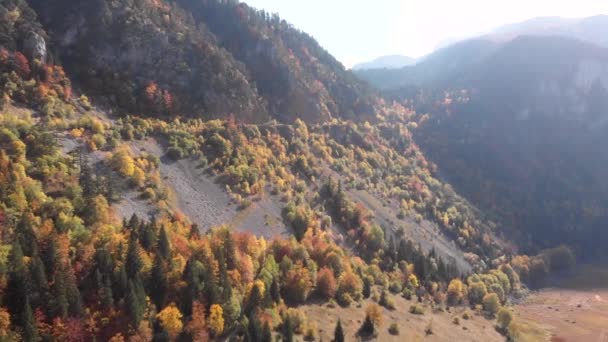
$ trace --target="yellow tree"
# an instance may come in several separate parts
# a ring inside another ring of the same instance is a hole
[[[160,320],[161,324],[172,340],[174,340],[181,332],[183,327],[182,318],[182,314],[178,308],[176,307],[175,303],[171,303],[171,304],[164,308],[156,317]]]
[[[456,305],[461,303],[463,299],[464,295],[464,285],[461,280],[456,278],[456,279],[451,280],[450,284],[449,284],[447,292],[448,292],[448,303],[451,305]]]
[[[210,309],[209,322],[209,328],[211,332],[215,337],[221,335],[224,329],[224,323],[223,310],[221,306],[217,304],[213,304]]]
[[[382,323],[383,318],[382,315],[382,308],[378,305],[374,303],[373,303],[369,305],[368,305],[365,310],[366,314],[374,325],[375,327],[379,327]]]

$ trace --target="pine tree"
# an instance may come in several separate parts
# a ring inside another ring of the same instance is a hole
[[[269,324],[268,321],[265,321],[263,327],[261,338],[261,342],[272,342],[272,332]]]
[[[364,298],[369,298],[371,294],[371,289],[372,283],[371,285],[371,280],[366,277],[363,282],[363,287],[362,294]]]
[[[155,257],[154,263],[151,271],[150,278],[150,296],[153,302],[158,310],[164,308],[166,299],[167,284],[166,273],[165,269],[164,262],[160,255],[157,253]]]
[[[130,322],[133,328],[138,327],[141,320],[144,312],[144,308],[139,299],[135,286],[132,281],[128,281],[128,286],[126,300],[127,309],[129,316]]]
[[[334,335],[334,342],[344,342],[344,332],[341,324],[341,320],[338,320],[338,321],[335,328]]]
[[[261,306],[263,299],[260,295],[260,289],[258,285],[255,282],[251,290],[251,291],[247,305],[245,309],[245,314],[250,314],[256,310],[257,308]]]
[[[280,287],[278,282],[277,277],[273,277],[270,290],[270,294],[273,302],[275,303],[279,303],[281,298],[280,293]]]
[[[29,342],[34,342],[39,340],[36,323],[29,300],[26,299],[22,313],[21,318],[21,325],[23,329],[23,337],[24,341]]]
[[[22,258],[24,258],[20,243],[14,240],[8,261],[12,268],[8,276],[8,281],[4,296],[5,303],[12,317],[17,317],[24,307],[27,299],[28,287],[27,270]]]
[[[248,329],[249,335],[252,341],[260,341],[262,336],[262,332],[261,330],[260,323],[256,316],[252,314],[252,315],[249,316]]]
[[[57,244],[56,235],[52,235],[46,248],[42,254],[42,260],[44,264],[46,272],[47,279],[52,279],[55,272],[55,268],[58,264],[58,254],[57,252],[58,248]]]
[[[283,341],[286,342],[293,342],[294,331],[292,322],[291,321],[291,317],[287,316],[283,325]]]
[[[66,277],[66,295],[68,300],[69,308],[69,312],[71,317],[82,317],[84,311],[83,306],[81,295],[77,285],[75,277],[73,273],[73,269],[67,265],[65,271]]]
[[[134,213],[129,220],[126,227],[127,228],[132,231],[136,230],[140,225],[140,221],[137,215]]]
[[[369,315],[366,315],[365,319],[362,325],[359,330],[359,335],[364,336],[371,336],[375,335],[375,327]]]
[[[53,304],[51,310],[53,316],[56,317],[67,318],[70,305],[69,305],[67,289],[66,284],[66,275],[62,266],[58,266],[54,276],[53,287],[52,285]]]
[[[142,246],[146,251],[151,252],[154,246],[157,239],[155,229],[155,224],[151,223],[146,224],[142,224],[139,234],[140,242]]]
[[[236,249],[234,240],[230,231],[226,229],[224,239],[224,249],[225,251],[227,268],[230,270],[236,268]]]
[[[129,244],[127,252],[126,265],[126,269],[127,275],[129,279],[134,279],[139,273],[142,267],[142,263],[139,254],[139,246],[138,241],[136,237],[136,234],[132,232],[129,240]]]
[[[21,245],[22,251],[25,256],[32,256],[36,247],[37,241],[35,233],[33,229],[32,214],[27,209],[22,215],[20,220],[16,228],[15,232],[19,241]]]
[[[115,301],[117,302],[124,298],[127,294],[128,286],[128,278],[126,270],[126,266],[123,263],[116,273],[113,275],[113,279],[112,283],[113,287],[112,289],[115,297]]]
[[[187,285],[183,288],[181,297],[182,299],[182,311],[185,316],[190,316],[192,312],[193,301],[199,300],[202,287],[200,280],[199,270],[196,264],[196,260],[192,256],[188,261],[185,267],[182,275],[182,279]]]
[[[114,304],[114,300],[112,291],[111,284],[109,277],[102,275],[98,268],[96,271],[97,292],[102,306],[108,310],[112,308]]]
[[[30,265],[30,276],[32,289],[32,293],[30,294],[35,306],[40,306],[44,305],[48,302],[49,292],[49,286],[44,265],[38,254],[33,259]]]
[[[170,246],[167,234],[165,229],[163,225],[160,230],[159,234],[158,243],[158,253],[162,256],[164,260],[168,260],[170,258],[171,254]]]

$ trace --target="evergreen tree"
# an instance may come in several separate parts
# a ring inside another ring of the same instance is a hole
[[[338,321],[335,328],[334,335],[334,342],[344,342],[344,332],[341,324],[341,320],[338,320]]]
[[[8,277],[8,281],[4,296],[5,303],[12,317],[17,317],[24,307],[27,299],[28,287],[27,270],[23,260],[24,256],[21,247],[21,245],[18,241],[14,241],[12,247],[8,260],[11,267]]]
[[[27,342],[35,342],[39,340],[35,317],[34,317],[31,306],[28,299],[26,299],[22,313],[21,318],[21,325],[23,329],[23,340]]]
[[[234,240],[232,236],[232,235],[228,229],[227,228],[225,233],[224,240],[224,249],[225,251],[227,268],[230,270],[236,268],[236,249]]]
[[[260,290],[261,290],[258,285],[254,283],[253,287],[252,287],[248,302],[247,301],[247,305],[245,308],[245,313],[248,314],[254,313],[257,308],[261,307],[263,300],[263,299],[260,294]]]
[[[272,342],[272,332],[269,324],[268,321],[265,321],[263,327],[261,339],[262,342]]]
[[[62,266],[58,266],[54,276],[54,279],[52,288],[53,302],[52,306],[51,311],[53,317],[57,317],[66,318],[68,315],[68,311],[70,307],[68,299],[68,296],[66,284],[66,275]]]
[[[127,294],[128,286],[128,278],[126,270],[126,265],[125,267],[124,262],[112,278],[114,278],[112,282],[113,288],[112,288],[114,295],[115,302],[117,302],[124,298]]]
[[[34,306],[42,306],[47,304],[49,297],[49,286],[44,265],[38,254],[33,259],[30,265],[30,275],[32,291],[30,295],[32,299],[30,300],[34,302]]]
[[[366,315],[365,319],[363,323],[358,332],[360,336],[374,336],[375,334],[375,328],[373,323],[369,315]]]
[[[365,277],[363,281],[363,287],[362,294],[364,298],[369,298],[371,294],[371,288],[372,284],[371,283],[372,281],[367,277]]]
[[[293,325],[289,316],[287,316],[283,325],[283,341],[286,342],[293,342],[294,330]]]
[[[273,277],[270,289],[270,295],[274,303],[279,303],[281,298],[280,293],[280,287],[278,282],[277,277]]]
[[[108,310],[112,308],[114,304],[114,300],[111,286],[111,282],[109,277],[102,275],[98,268],[96,271],[97,292],[102,306]]]
[[[130,237],[129,242],[127,253],[126,264],[126,269],[127,275],[129,279],[134,279],[139,273],[141,269],[142,263],[139,255],[138,240],[135,233],[132,232]]]
[[[160,230],[159,234],[158,243],[158,252],[163,258],[163,259],[167,260],[170,258],[171,254],[170,246],[167,234],[165,229],[163,225]]]
[[[160,255],[157,253],[155,257],[154,263],[151,271],[150,278],[150,296],[157,309],[160,310],[165,306],[167,286],[166,272],[165,269],[164,262]]]
[[[126,228],[127,228],[132,231],[133,231],[139,228],[140,224],[140,221],[137,215],[134,212],[130,218],[127,224]]]
[[[57,244],[56,235],[53,234],[49,240],[49,242],[46,248],[42,254],[42,260],[44,264],[46,272],[47,279],[52,279],[55,272],[55,268],[58,264],[58,254],[57,252],[58,248]]]
[[[130,322],[133,328],[138,327],[141,320],[143,316],[144,310],[145,309],[141,302],[139,297],[138,297],[136,288],[133,281],[129,280],[128,285],[126,300],[127,309],[129,317]]]
[[[140,230],[139,234],[140,242],[142,246],[146,251],[150,252],[153,248],[157,239],[155,229],[155,224],[151,223],[146,224],[142,224],[142,228]]]
[[[262,330],[260,326],[260,322],[254,314],[253,314],[249,316],[248,325],[248,330],[251,341],[261,341],[262,335]]]
[[[70,266],[66,266],[65,272],[66,276],[66,294],[69,306],[69,312],[72,317],[82,317],[84,311],[83,306],[81,295],[77,285],[73,270]]]
[[[20,220],[17,225],[15,232],[22,249],[22,253],[26,256],[33,256],[34,250],[37,246],[37,241],[35,233],[33,229],[32,214],[27,210],[23,212]]]
[[[188,261],[185,267],[183,272],[182,279],[187,285],[183,288],[181,297],[182,299],[182,306],[181,310],[184,315],[189,317],[192,313],[192,304],[194,300],[199,300],[202,287],[200,280],[199,270],[196,264],[196,260],[192,256]]]

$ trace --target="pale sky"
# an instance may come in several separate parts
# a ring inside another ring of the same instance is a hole
[[[461,38],[488,31],[505,24],[513,23],[539,16],[560,16],[570,18],[584,17],[600,14],[608,14],[608,0],[433,0],[244,0],[248,5],[278,14],[296,27],[312,35],[326,49],[347,67],[370,60],[382,55],[401,54],[413,57],[419,57],[433,51],[438,44],[447,39]]]

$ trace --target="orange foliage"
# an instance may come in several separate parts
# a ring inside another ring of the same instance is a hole
[[[325,267],[318,272],[317,279],[317,290],[319,294],[325,298],[331,298],[335,296],[337,288],[337,283],[332,269]]]

